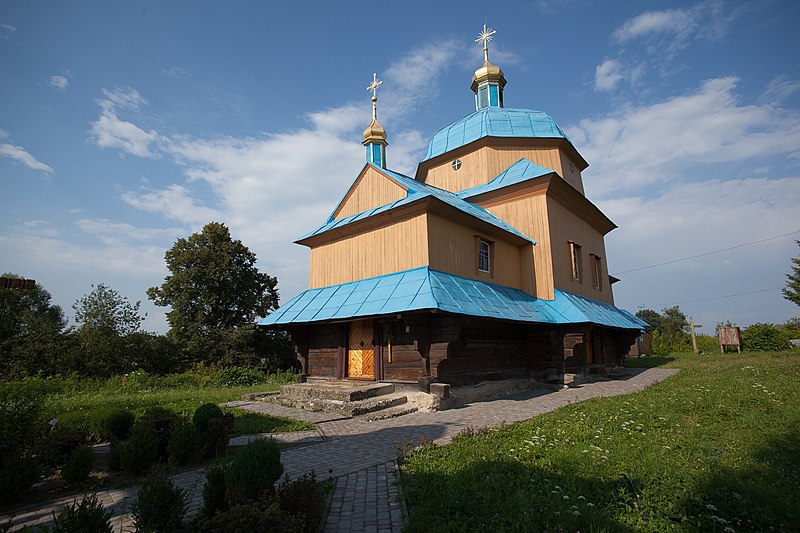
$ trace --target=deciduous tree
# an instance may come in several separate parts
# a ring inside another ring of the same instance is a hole
[[[227,340],[231,332],[245,325],[251,325],[258,316],[264,316],[278,306],[277,279],[259,271],[256,267],[256,256],[239,240],[233,240],[228,229],[224,224],[213,222],[206,225],[201,232],[178,240],[165,254],[165,260],[170,273],[161,286],[148,289],[148,295],[158,306],[171,306],[167,316],[171,329],[170,333],[176,342],[198,358],[214,363],[224,358],[230,344]]]

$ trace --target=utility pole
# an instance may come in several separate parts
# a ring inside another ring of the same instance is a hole
[[[697,342],[696,334],[695,329],[698,328],[702,328],[702,325],[695,325],[692,318],[690,316],[690,325],[691,335],[693,346],[693,351],[694,355],[699,355],[699,350]]]

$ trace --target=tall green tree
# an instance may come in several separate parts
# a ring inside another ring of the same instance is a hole
[[[230,335],[239,328],[251,325],[258,316],[265,316],[278,305],[277,279],[259,271],[255,265],[257,256],[238,240],[233,240],[227,227],[221,223],[211,222],[199,232],[178,240],[165,254],[165,260],[170,273],[160,287],[152,287],[147,291],[148,297],[158,305],[173,308],[167,314],[173,340],[198,359],[215,363],[225,358],[231,348]]]
[[[687,351],[691,349],[691,338],[688,331],[689,325],[685,314],[680,310],[679,305],[667,308],[663,308],[661,313],[650,309],[642,309],[636,312],[636,316],[647,322],[649,326],[646,330],[654,336],[653,347],[654,352],[660,354],[667,354],[675,352]]]
[[[784,298],[800,306],[800,257],[796,258],[792,258],[792,272],[787,275],[787,280],[786,287],[782,290]],[[800,246],[800,239],[795,242]]]
[[[104,284],[92,285],[92,291],[80,298],[73,304],[74,316],[77,328],[73,336],[79,347],[79,356],[75,360],[79,367],[75,369],[86,375],[107,375],[123,373],[137,368],[135,344],[132,337],[134,333],[139,332],[145,317],[139,313],[140,301],[132,303],[117,291]]]
[[[0,290],[0,372],[7,377],[16,377],[24,373],[35,373],[41,371],[47,373],[60,371],[59,351],[62,339],[62,334],[67,322],[61,307],[50,302],[52,298],[49,292],[38,284],[31,290],[7,289]],[[19,275],[6,273],[3,277],[21,279]]]

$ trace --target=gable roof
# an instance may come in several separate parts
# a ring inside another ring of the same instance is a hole
[[[260,321],[260,326],[276,326],[340,320],[362,317],[388,315],[411,311],[436,310],[457,314],[521,322],[553,324],[590,323],[624,329],[642,329],[647,325],[632,314],[613,305],[556,289],[554,301],[538,299],[518,289],[454,275],[424,267],[414,269],[323,288],[306,290]]]
[[[546,168],[532,162],[525,158],[522,158],[509,167],[500,174],[487,183],[466,189],[457,193],[458,196],[466,199],[474,196],[506,187],[518,183],[556,172],[554,170]]]
[[[481,207],[464,200],[454,193],[432,186],[396,172],[379,167],[371,163],[366,163],[407,190],[405,197],[389,203],[352,215],[339,219],[334,219],[332,214],[322,226],[298,239],[295,243],[300,243],[309,238],[326,232],[391,210],[406,205],[428,198],[434,198],[474,218],[494,226],[534,244],[535,241],[498,217]]]
[[[430,142],[423,162],[484,137],[549,138],[557,138],[564,139],[572,144],[567,136],[547,113],[540,111],[524,109],[503,108],[490,106],[479,110],[458,120],[450,125],[440,130],[435,134]]]

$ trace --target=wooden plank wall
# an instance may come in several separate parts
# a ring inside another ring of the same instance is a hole
[[[428,265],[427,221],[424,213],[368,232],[339,240],[312,248],[310,254],[310,288],[323,287],[415,268]]]
[[[608,277],[604,239],[602,235],[590,225],[554,199],[548,198],[547,207],[551,220],[558,222],[550,225],[550,239],[552,250],[554,284],[556,288],[583,295],[601,301],[613,304],[613,297]],[[569,241],[573,241],[581,247],[582,275],[579,281],[573,280],[572,269],[572,262]],[[601,257],[601,290],[595,289],[591,254]]]
[[[364,172],[356,181],[334,214],[334,219],[339,219],[398,200],[405,197],[407,193],[406,189],[402,187],[373,168],[367,167]]]
[[[520,247],[497,238],[483,235],[471,228],[466,227],[435,215],[428,215],[430,268],[465,277],[504,285],[516,288],[523,288],[520,264]],[[493,264],[491,273],[479,271],[477,267],[478,252],[476,242],[476,235],[493,242]]]
[[[571,173],[569,169],[569,159],[558,147],[536,148],[519,148],[486,146],[472,152],[461,155],[455,153],[453,157],[461,160],[462,164],[460,170],[454,170],[451,165],[452,160],[445,161],[438,165],[429,169],[424,182],[434,186],[455,192],[486,183],[523,157],[541,166],[555,171],[574,187],[583,194],[584,190],[582,183],[581,173],[577,167]]]
[[[339,344],[341,340],[340,324],[321,324],[308,327],[309,340],[308,375],[314,377],[335,378]]]
[[[544,195],[526,197],[500,204],[488,204],[482,205],[488,210],[525,234],[534,239],[537,243],[533,250],[536,290],[534,295],[539,298],[552,300],[554,298],[553,271],[550,240],[550,224],[547,211],[547,200]]]

